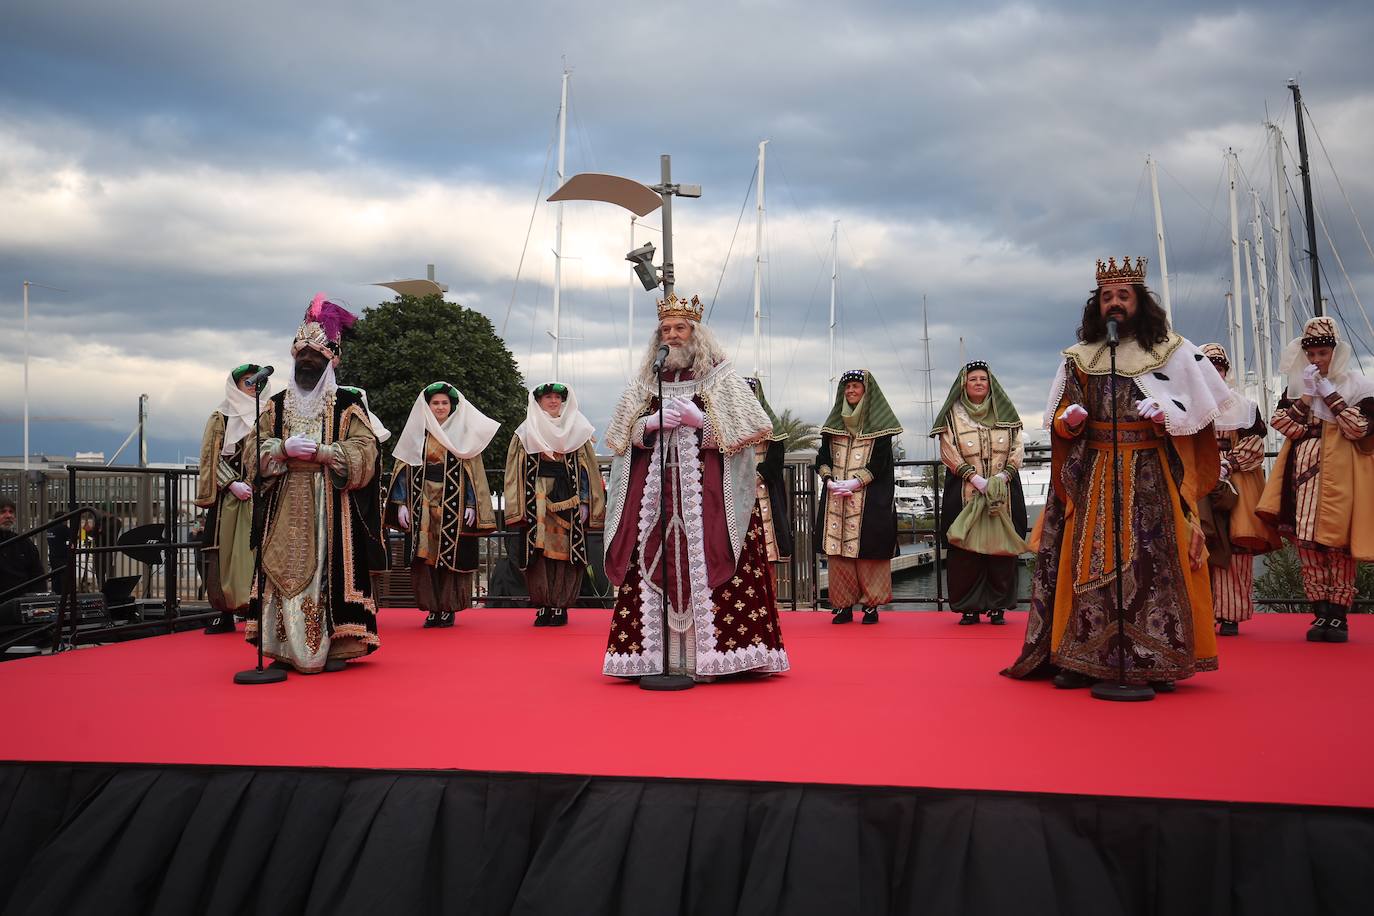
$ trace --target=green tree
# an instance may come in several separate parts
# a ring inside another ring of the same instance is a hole
[[[516,361],[485,315],[444,300],[438,294],[420,298],[404,295],[365,310],[354,327],[351,339],[346,342],[338,375],[341,383],[366,389],[371,408],[394,434],[384,448],[388,457],[420,391],[431,382],[445,380],[456,386],[478,409],[502,424],[483,456],[488,471],[502,471],[510,437],[525,415],[528,397]]]
[[[818,426],[806,422],[793,414],[790,408],[783,410],[777,417],[780,430],[786,434],[784,445],[786,451],[814,449],[819,446]]]

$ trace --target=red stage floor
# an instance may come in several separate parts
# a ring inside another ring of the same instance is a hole
[[[453,629],[425,631],[418,611],[382,612],[383,650],[339,674],[291,678],[284,684],[243,688],[230,682],[233,671],[252,664],[253,654],[240,638],[189,633],[0,664],[0,692],[6,706],[0,760],[479,770],[905,786],[1374,807],[1374,732],[1369,725],[1368,677],[1374,669],[1374,619],[1356,618],[1351,644],[1340,646],[1304,643],[1305,617],[1272,614],[1242,626],[1243,636],[1222,640],[1221,671],[1192,679],[1148,704],[1112,704],[1041,682],[1015,682],[996,675],[1017,653],[1025,616],[1016,614],[1007,627],[957,627],[953,614],[885,613],[881,625],[833,627],[824,613],[784,613],[782,626],[794,669],[786,675],[699,686],[683,693],[652,693],[599,674],[608,611],[578,609],[565,629],[532,629],[528,610],[465,611]]]

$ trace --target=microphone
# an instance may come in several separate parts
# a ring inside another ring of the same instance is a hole
[[[1106,324],[1107,341],[1108,345],[1114,347],[1119,344],[1119,335],[1118,322],[1116,318],[1108,318]]]
[[[661,370],[665,363],[669,354],[669,348],[666,344],[659,347],[653,363],[653,369],[656,373]]]
[[[249,378],[248,383],[255,388],[260,388],[274,372],[274,366],[267,365],[260,368],[254,375]]]

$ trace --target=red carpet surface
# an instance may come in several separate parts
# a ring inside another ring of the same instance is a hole
[[[234,686],[231,674],[253,664],[253,653],[240,637],[185,633],[0,664],[0,694],[7,699],[0,760],[63,761],[408,769],[453,769],[876,785],[1374,807],[1374,740],[1366,688],[1374,663],[1374,619],[1358,616],[1346,646],[1305,643],[1305,617],[1272,614],[1242,625],[1242,636],[1221,640],[1221,670],[1181,683],[1177,692],[1143,704],[1094,701],[1086,691],[1057,691],[1047,682],[1015,682],[996,674],[1018,654],[1025,614],[1012,614],[1006,627],[958,627],[953,614],[886,612],[879,626],[832,626],[824,613],[783,613],[783,629],[794,670],[785,675],[701,685],[681,693],[652,693],[599,674],[609,611],[575,610],[566,628],[535,629],[525,610],[469,610],[449,630],[423,630],[419,611],[387,610],[381,613],[382,650],[335,675],[292,676],[285,684]]]

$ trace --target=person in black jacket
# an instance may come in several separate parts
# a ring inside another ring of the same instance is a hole
[[[14,594],[7,594],[32,579],[46,575],[36,544],[29,538],[19,538],[15,529],[17,513],[15,501],[7,497],[0,497],[0,602],[24,593],[42,591],[44,583],[40,581],[30,583]]]

